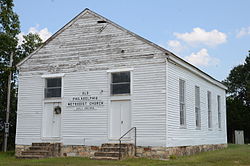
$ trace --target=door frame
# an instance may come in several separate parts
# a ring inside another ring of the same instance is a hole
[[[43,111],[42,118],[41,133],[41,140],[52,141],[60,141],[62,138],[62,127],[63,111],[64,113],[63,108],[63,104],[61,100],[58,100],[54,99],[56,100],[51,99],[53,100],[48,100],[43,102]],[[60,103],[61,105],[60,126],[59,133],[59,137],[49,137],[45,135],[46,131],[44,130],[46,130],[46,126],[45,124],[46,120],[45,116],[46,118],[45,104],[53,104],[55,103]]]
[[[111,131],[112,126],[111,125],[112,121],[111,117],[112,113],[112,111],[111,108],[112,110],[111,102],[117,102],[122,101],[120,102],[125,101],[130,101],[130,109],[129,107],[130,111],[130,114],[128,115],[130,119],[130,126],[132,126],[132,111],[131,107],[132,109],[131,104],[131,100],[129,99],[125,99],[121,100],[122,99],[118,100],[110,100],[110,104],[109,117],[109,123],[108,127],[109,125],[108,131],[109,129],[109,136],[108,137],[109,141],[116,141],[119,139],[112,138]],[[121,134],[120,138],[122,136]]]
[[[108,100],[107,104],[108,103],[107,107],[108,111],[108,116],[107,133],[107,140],[113,142],[111,141],[116,141],[119,139],[113,139],[111,136],[111,102],[114,101],[130,101],[130,118],[131,122],[130,122],[131,127],[133,127],[133,107],[133,80],[134,68],[124,68],[120,69],[111,69],[106,71],[107,73],[107,79],[108,77],[107,86]],[[111,75],[112,73],[121,72],[125,72],[128,71],[130,72],[130,94],[128,95],[118,95],[112,96],[111,93],[110,85],[111,83]]]
[[[46,86],[46,79],[49,78],[61,78],[61,97],[57,98],[45,98],[45,96],[44,91],[43,91],[42,96],[43,100],[42,101],[42,118],[41,123],[40,136],[41,140],[48,141],[57,141],[57,142],[62,140],[62,129],[64,113],[64,105],[63,101],[64,97],[64,81],[65,73],[57,73],[55,74],[45,74],[41,76],[42,80],[43,83],[42,88],[44,90]],[[45,104],[48,103],[61,103],[61,114],[60,131],[60,136],[58,137],[49,137],[45,136],[45,122],[43,121],[47,120],[45,118]]]

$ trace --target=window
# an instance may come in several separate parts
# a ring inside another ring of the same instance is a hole
[[[126,94],[130,94],[130,73],[129,71],[127,72],[123,72],[111,73],[111,94],[113,95]]]
[[[48,78],[46,79],[45,94],[45,98],[60,97],[61,97],[61,78]]]
[[[219,94],[217,97],[218,111],[218,127],[221,128],[221,102]]]
[[[181,126],[185,126],[185,122],[186,124],[185,119],[185,81],[180,79],[179,82],[179,94],[180,110],[180,124]]]
[[[208,128],[212,128],[212,117],[211,102],[211,92],[209,91],[207,92],[207,96],[208,110]]]
[[[200,107],[200,88],[197,86],[195,86],[195,117],[196,127],[199,128],[201,127],[201,122]]]

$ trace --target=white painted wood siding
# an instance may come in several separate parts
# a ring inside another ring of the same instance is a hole
[[[127,32],[117,28],[110,24],[98,24],[99,18],[89,13],[80,17],[71,25],[47,44],[23,64],[20,68],[19,103],[18,112],[18,123],[16,141],[17,144],[30,144],[33,142],[49,141],[42,138],[41,132],[42,124],[43,107],[44,101],[43,97],[44,79],[40,77],[45,74],[65,73],[63,78],[62,121],[61,130],[62,142],[66,145],[99,145],[108,141],[109,103],[110,97],[108,75],[107,70],[114,69],[133,68],[133,93],[131,97],[132,117],[132,126],[137,127],[138,135],[138,145],[149,145],[164,146],[166,135],[166,123],[165,116],[166,112],[165,103],[165,54],[161,51],[142,41]],[[104,102],[104,106],[95,111],[72,111],[64,105],[70,97],[79,95],[82,90],[87,90],[93,95],[97,95],[101,97]],[[106,26],[100,34],[99,30],[103,25]],[[124,49],[124,53],[120,52]],[[99,93],[103,90],[102,94]]]
[[[123,29],[108,23],[101,24],[97,23],[101,18],[92,13],[86,12],[64,28],[58,35],[53,37],[48,43],[20,66],[17,127],[16,144],[31,144],[32,142],[53,141],[42,138],[42,130],[43,106],[45,102],[53,102],[54,100],[44,100],[43,96],[45,83],[42,75],[65,73],[63,80],[63,98],[57,101],[62,102],[62,111],[61,140],[53,140],[60,141],[66,145],[99,145],[108,141],[109,135],[109,118],[110,100],[108,70],[132,68],[132,86],[133,91],[131,97],[132,127],[137,127],[138,135],[138,145],[151,146],[175,146],[226,143],[226,123],[225,100],[225,91],[218,87],[209,83],[204,79],[193,74],[185,69],[171,63],[165,61],[166,56],[165,52],[149,44]],[[93,111],[73,111],[64,104],[73,96],[78,96],[81,91],[88,91],[93,95],[98,95],[104,102],[104,106]],[[179,116],[179,78],[185,79],[186,83],[186,115],[187,129],[180,129]],[[195,104],[194,100],[195,86],[199,86],[201,94],[201,130],[196,130],[195,123]],[[211,131],[207,129],[207,90],[211,91],[212,95],[212,103],[213,127]],[[217,95],[221,95],[221,107],[222,125],[221,132],[218,128]]]
[[[18,103],[17,119],[16,138],[16,144],[30,144],[33,142],[39,142],[41,139],[41,130],[42,120],[43,100],[44,84],[43,79],[39,76],[21,76],[20,78],[19,76]]]
[[[62,141],[64,144],[77,145],[81,144],[92,145],[98,145],[105,142],[108,142],[109,113],[108,106],[110,98],[108,79],[108,75],[105,69],[100,71],[77,72],[71,73],[66,73],[63,79],[63,88],[62,121]],[[132,126],[137,127],[138,135],[138,145],[151,145],[164,146],[165,142],[165,126],[166,122],[165,117],[165,70],[165,63],[156,64],[138,65],[134,67],[133,76],[132,113]],[[31,77],[20,76],[19,93],[18,122],[17,135],[17,144],[30,144],[35,141],[37,142],[44,141],[41,134],[43,105],[44,101],[43,97],[44,79],[39,76],[33,76]],[[94,111],[74,111],[66,106],[66,104],[72,96],[77,96],[82,91],[88,90],[93,95],[98,95],[103,102],[104,100],[104,107]],[[28,84],[33,83],[31,86]]]
[[[226,111],[225,94],[225,90],[218,87],[210,83],[202,78],[179,66],[179,65],[168,62],[168,78],[167,82],[168,86],[167,109],[167,136],[166,145],[170,147],[177,146],[199,145],[204,144],[216,144],[227,143],[226,128]],[[179,79],[185,80],[186,86],[186,128],[180,127],[180,118],[179,97],[179,84],[178,86]],[[195,86],[200,86],[200,101],[201,123],[201,128],[196,130],[195,119]],[[208,130],[208,116],[207,95],[207,91],[211,91],[212,121],[212,128]],[[217,95],[221,95],[221,107],[222,127],[223,128],[219,129],[218,122],[218,114]]]
[[[162,62],[165,56],[162,52],[146,43],[118,28],[110,24],[98,24],[96,21],[103,20],[89,13],[87,13],[80,17],[70,26],[62,31],[59,35],[54,38],[21,66],[20,67],[21,74],[25,72],[27,74],[44,74],[45,72],[50,73],[57,73],[61,72],[66,73],[78,71],[84,71],[103,70],[111,68],[122,68],[131,64],[135,65],[136,64],[153,63]],[[101,33],[99,31],[103,26],[105,27]],[[124,53],[120,52],[124,49]]]
[[[165,89],[165,63],[160,64],[144,65],[136,67],[133,73],[133,83],[132,114],[133,126],[137,126],[138,136],[138,144],[148,146],[164,146],[166,138],[166,121],[165,100],[166,96]]]

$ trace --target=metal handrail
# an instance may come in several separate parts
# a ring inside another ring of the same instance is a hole
[[[134,146],[134,151],[135,149],[134,154],[136,157],[136,133],[137,135],[136,131],[136,127],[133,127],[129,130],[119,138],[119,161],[121,158],[121,146],[122,138],[128,134],[128,133],[134,129],[135,133],[135,136],[134,143],[135,141]]]

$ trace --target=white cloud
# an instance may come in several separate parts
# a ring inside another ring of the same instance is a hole
[[[21,45],[23,41],[24,40],[23,35],[26,35],[22,32],[17,35],[18,41],[18,45]]]
[[[192,64],[198,66],[210,66],[219,64],[219,59],[212,57],[209,55],[207,49],[204,48],[202,49],[198,52],[197,53],[193,53],[189,56],[187,56],[183,59],[185,59]]]
[[[236,37],[238,38],[248,35],[250,35],[250,27],[244,27],[242,28],[237,32]]]
[[[227,36],[226,34],[215,29],[209,32],[208,32],[201,28],[197,27],[192,29],[194,30],[193,31],[189,33],[174,33],[174,34],[178,39],[182,40],[191,45],[200,44],[202,44],[210,46],[215,46],[226,42],[227,40]]]
[[[36,33],[39,35],[43,42],[47,40],[52,34],[53,33],[49,32],[48,28],[44,28],[39,30],[39,25],[34,26],[36,27],[30,27],[27,33],[22,32],[17,35],[18,40],[18,44],[20,45],[24,39],[23,36],[23,35],[27,35],[27,34],[31,33],[35,34]]]
[[[169,49],[174,52],[178,53],[184,50],[186,48],[177,40],[169,40],[167,43]]]
[[[48,28],[44,28],[40,30],[38,30],[39,26],[39,25],[34,26],[36,27],[30,27],[28,33],[33,33],[33,34],[37,33],[43,41],[46,41],[52,34],[52,33],[48,31]]]

